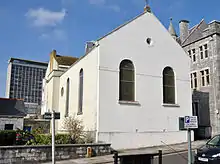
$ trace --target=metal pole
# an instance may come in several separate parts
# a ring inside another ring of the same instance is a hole
[[[114,164],[118,164],[118,152],[114,152],[114,157],[113,155],[114,160]]]
[[[159,157],[158,164],[162,164],[162,150],[159,150],[158,153],[159,153]]]
[[[52,164],[55,164],[55,112],[56,111],[52,110]]]
[[[191,130],[189,129],[187,129],[188,137],[188,164],[192,164],[192,158],[191,145]]]

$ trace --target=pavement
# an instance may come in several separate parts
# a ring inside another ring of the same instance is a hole
[[[166,145],[164,144],[160,146],[151,147],[135,149],[125,150],[119,150],[119,155],[134,154],[143,154],[147,153],[151,154],[154,153],[158,153],[158,150],[162,150],[163,156],[163,164],[170,164],[174,162],[175,161],[177,161],[178,164],[187,164],[187,155],[188,143],[179,143],[181,144]],[[113,164],[113,156],[112,154],[110,155],[102,156],[89,158],[73,159],[72,160],[58,161],[55,163],[60,164]],[[203,145],[208,141],[206,140],[203,140],[199,141],[193,141],[192,144],[192,148],[193,150]],[[47,163],[44,164],[50,164],[51,162]],[[154,159],[157,160],[157,159],[158,158]],[[156,161],[155,164],[157,163]]]

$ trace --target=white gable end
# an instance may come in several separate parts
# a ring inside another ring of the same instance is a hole
[[[162,145],[161,141],[171,144],[186,141],[186,136],[185,132],[179,131],[178,122],[179,116],[192,115],[191,104],[191,94],[189,74],[190,68],[190,63],[188,58],[183,49],[180,47],[154,15],[150,13],[145,13],[133,21],[108,35],[100,40],[99,55],[99,111],[98,140],[112,143],[113,148],[132,148],[159,145]],[[120,84],[119,71],[120,62],[125,59],[129,59],[134,64],[134,102],[123,102],[119,101]],[[175,104],[169,105],[163,103],[163,69],[168,66],[173,69],[175,76]],[[145,41],[150,38],[152,42],[150,45]]]

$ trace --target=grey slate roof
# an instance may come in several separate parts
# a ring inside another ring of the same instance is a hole
[[[24,101],[22,100],[14,99],[0,98],[0,117],[4,116],[21,117],[27,116],[26,115]]]
[[[191,29],[189,30],[189,34],[187,38],[182,42],[182,46],[184,46],[196,41],[204,37],[203,32],[207,27],[208,29],[208,24],[206,24],[206,23],[203,18],[199,24],[195,26]]]

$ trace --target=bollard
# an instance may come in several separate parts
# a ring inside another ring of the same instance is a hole
[[[87,147],[87,156],[88,158],[92,157],[92,148],[91,147]]]
[[[162,164],[162,150],[157,151],[159,152],[159,155],[158,164]]]
[[[113,155],[114,160],[114,164],[118,164],[118,152],[114,152],[114,157]]]

